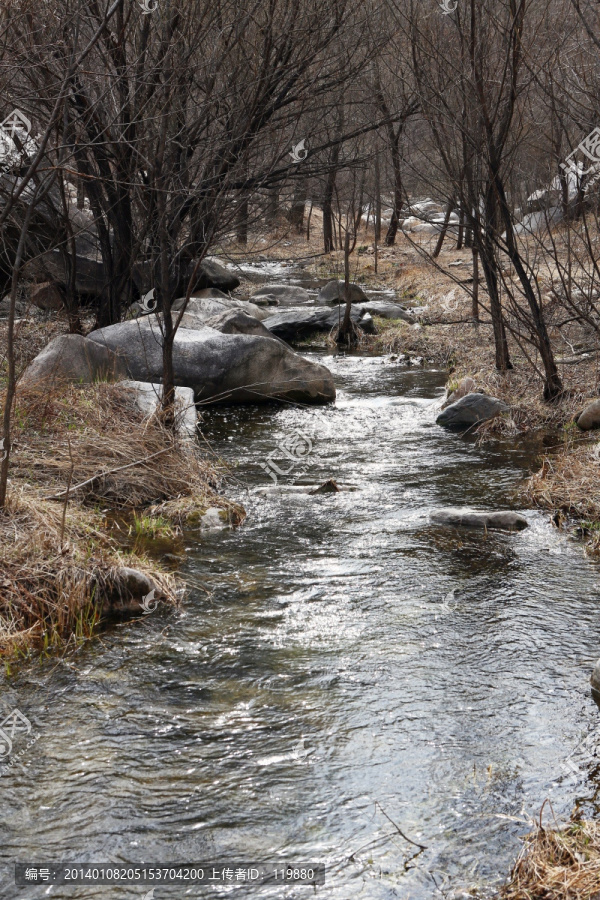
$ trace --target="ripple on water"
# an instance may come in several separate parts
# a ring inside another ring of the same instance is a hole
[[[577,785],[567,782],[564,761],[588,730],[595,714],[588,692],[589,671],[599,645],[598,568],[536,512],[525,511],[531,527],[516,535],[451,532],[429,524],[428,511],[447,506],[512,507],[512,492],[535,461],[535,449],[494,443],[480,448],[433,425],[446,375],[435,370],[405,369],[375,357],[326,357],[340,388],[336,409],[273,408],[216,410],[206,413],[205,434],[215,452],[236,465],[230,496],[236,495],[250,511],[244,528],[188,542],[187,570],[199,586],[181,612],[150,616],[107,635],[71,661],[25,672],[12,683],[11,702],[42,721],[41,738],[23,758],[23,769],[3,774],[2,861],[38,857],[141,863],[206,858],[301,858],[327,862],[332,870],[321,896],[333,899],[407,897],[428,900],[437,886],[457,888],[505,876],[530,816],[551,796],[556,815],[568,813],[576,794],[591,795],[593,787],[584,771]],[[332,477],[355,491],[318,497],[253,491],[270,483],[258,464],[296,429],[312,438],[305,481],[319,483]],[[54,898],[107,896],[99,890],[54,889]],[[131,889],[111,887],[111,897],[129,897]],[[161,888],[161,896],[182,896],[178,888]],[[390,820],[424,851],[403,839]],[[257,896],[278,896],[266,887]]]

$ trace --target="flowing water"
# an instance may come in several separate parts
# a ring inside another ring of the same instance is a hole
[[[326,900],[457,897],[463,888],[494,883],[508,872],[529,822],[549,797],[557,817],[568,815],[578,797],[594,808],[599,776],[586,757],[570,756],[599,721],[589,693],[589,673],[600,649],[599,568],[539,512],[525,511],[531,527],[518,534],[459,532],[429,524],[430,510],[450,506],[515,508],[514,491],[535,460],[538,447],[493,442],[482,447],[434,425],[446,373],[404,367],[374,356],[320,356],[333,372],[339,392],[336,406],[319,410],[288,407],[221,409],[205,413],[204,436],[214,452],[233,466],[228,495],[241,499],[249,514],[243,528],[187,539],[185,572],[196,586],[180,612],[158,612],[105,633],[69,660],[30,667],[5,680],[2,698],[6,710],[17,708],[33,722],[37,739],[1,775],[2,898],[143,897],[148,887],[14,887],[12,862],[62,859],[135,864],[209,860],[308,860],[328,865],[323,887],[158,887],[154,899],[232,893],[236,896],[303,898],[317,894]],[[300,483],[319,484],[332,477],[353,490],[311,496],[297,489]],[[263,467],[270,458],[286,474],[271,479]]]

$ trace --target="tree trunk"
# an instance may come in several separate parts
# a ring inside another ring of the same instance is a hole
[[[295,233],[302,234],[304,229],[304,224],[305,206],[307,198],[307,189],[308,187],[307,180],[305,177],[299,179],[296,183],[294,194],[289,216],[290,224]]]
[[[248,242],[249,203],[248,195],[244,192],[240,198],[236,218],[236,240],[238,244],[246,246]]]
[[[375,155],[375,211],[374,218],[375,240],[376,245],[381,242],[381,195],[380,172],[380,164],[379,151]]]
[[[329,170],[326,177],[323,200],[323,229],[324,253],[332,252],[335,248],[335,225],[333,213],[333,199],[338,166],[340,149],[337,143],[331,150],[329,164]]]
[[[175,392],[173,358],[173,348],[175,335],[172,316],[169,271],[169,245],[165,217],[165,211],[163,209],[160,222],[160,264],[159,268],[160,278],[160,307],[162,312],[163,326],[163,349],[162,360],[163,364],[162,381],[163,388],[162,395],[162,414],[165,427],[174,429],[175,421]]]
[[[563,386],[554,357],[546,325],[542,307],[539,302],[530,279],[526,272],[515,240],[511,215],[502,183],[499,176],[496,182],[506,236],[506,242],[508,255],[514,267],[529,307],[533,326],[533,331],[543,364],[545,377],[544,390],[544,400],[553,400],[563,392]]]
[[[335,176],[328,175],[323,198],[323,231],[324,253],[332,252],[335,248],[334,235],[333,208],[332,208],[334,181]]]
[[[392,162],[394,178],[394,195],[392,215],[386,236],[385,241],[386,246],[393,246],[396,238],[399,225],[400,215],[402,207],[402,178],[400,161],[399,134],[392,145]]]
[[[310,242],[310,230],[311,220],[313,208],[313,203],[311,199],[310,203],[309,210],[307,218],[306,233],[306,240]]]
[[[443,224],[436,246],[432,255],[434,259],[438,257],[441,251],[444,242],[448,227],[450,218],[454,204],[454,200],[452,197],[447,204]]]
[[[7,488],[11,449],[11,430],[12,408],[16,391],[16,374],[14,333],[15,313],[18,285],[27,233],[36,200],[31,198],[21,230],[17,251],[12,272],[7,338],[7,348],[6,352],[8,372],[7,387],[4,403],[3,422],[3,436],[0,442],[0,451],[2,455],[0,463],[0,509],[4,509],[6,505]]]
[[[271,187],[268,191],[268,196],[266,214],[266,221],[269,226],[273,226],[277,224],[279,208],[279,191],[277,187]]]
[[[479,323],[479,281],[479,256],[476,248],[472,248],[473,274],[473,284],[472,307],[472,317],[475,322]]]
[[[510,359],[499,292],[495,258],[493,252],[493,247],[484,235],[479,250],[487,288],[490,299],[490,305],[495,345],[495,360],[496,368],[500,371],[505,371],[513,368]]]
[[[459,224],[457,240],[456,249],[458,252],[462,249],[464,240],[465,220],[464,211],[461,204],[459,216]]]
[[[343,322],[338,331],[337,340],[338,345],[344,344],[349,347],[357,343],[356,336],[351,317],[350,272],[350,234],[347,229],[345,236],[344,245],[344,287],[345,309]]]

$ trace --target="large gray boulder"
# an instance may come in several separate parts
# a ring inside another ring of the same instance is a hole
[[[484,394],[476,393],[469,393],[455,403],[453,403],[440,413],[436,420],[437,424],[450,428],[460,428],[469,427],[480,424],[508,411],[509,407],[498,399]]]
[[[224,301],[228,301],[232,299],[230,295],[216,288],[202,288],[204,289],[199,289],[192,292],[191,297],[195,299],[214,299]],[[186,298],[180,298],[181,303]]]
[[[475,511],[464,508],[462,509],[440,510],[430,514],[430,519],[433,523],[443,525],[455,527],[465,527],[489,530],[519,531],[528,527],[527,518],[511,511]]]
[[[186,387],[175,387],[175,426],[177,431],[185,436],[195,437],[197,422],[197,410],[195,404],[193,389]],[[162,384],[128,380],[124,380],[119,386],[130,392],[137,407],[145,416],[150,417],[156,413],[162,401],[163,391]]]
[[[375,316],[386,319],[393,320],[403,320],[410,324],[415,324],[418,320],[400,305],[392,302],[381,300],[377,301],[369,300],[360,304],[363,309]]]
[[[240,285],[240,280],[236,275],[214,258],[206,258],[201,264],[199,270],[197,280],[195,284],[195,289],[212,288],[216,288],[222,291],[226,292],[234,290]]]
[[[28,314],[31,310],[30,304],[20,300],[16,300],[15,305],[15,317],[22,317]],[[0,319],[8,319],[10,312],[10,297],[9,295],[0,300]]]
[[[311,298],[308,292],[304,288],[294,285],[267,285],[252,294],[250,300],[258,305],[269,305],[290,307],[294,307],[309,304],[311,303]]]
[[[276,313],[263,320],[264,326],[275,335],[285,340],[297,340],[315,332],[328,332],[344,319],[345,306],[340,306],[333,309],[322,307],[301,307],[286,309]],[[352,307],[351,316],[352,321],[359,324],[365,313],[364,307]]]
[[[560,190],[557,188],[543,188],[532,193],[526,200],[524,206],[524,212],[529,213],[539,212],[549,208],[557,207],[560,203]]]
[[[476,382],[469,376],[467,376],[461,380],[455,390],[449,394],[442,406],[442,410],[455,403],[460,399],[468,394],[476,392]]]
[[[227,311],[238,310],[261,321],[269,315],[269,311],[249,302],[226,297],[219,299],[208,297],[191,297],[187,304],[183,319],[188,323],[187,327],[196,327],[211,318]],[[179,312],[186,298],[180,298],[173,303],[173,310]]]
[[[57,382],[91,383],[102,380],[117,380],[128,375],[125,363],[114,350],[82,336],[69,334],[56,337],[42,350],[25,371],[20,381],[22,386],[46,385]]]
[[[307,403],[325,403],[335,400],[335,386],[329,370],[298,355],[280,341],[258,335],[222,334],[204,325],[197,329],[179,328],[175,336],[173,350],[173,364],[176,384],[193,388],[197,403],[256,403],[276,400]],[[139,381],[160,382],[162,377],[162,336],[156,315],[111,326],[91,332],[88,339],[123,356],[131,378]]]
[[[89,256],[77,251],[75,261],[75,289],[78,294],[94,297],[100,296],[106,286],[106,280],[104,266],[100,255]],[[27,277],[34,277],[39,280],[66,285],[69,273],[65,269],[64,259],[59,250],[50,250],[31,261],[27,263],[24,270]]]
[[[591,678],[591,686],[592,696],[599,708],[600,708],[600,659],[596,665],[593,671]]]
[[[577,418],[576,421],[578,428],[585,431],[600,428],[600,400],[595,400],[587,405]]]
[[[334,306],[345,302],[344,282],[331,281],[320,290],[316,300],[319,305],[327,305]],[[351,303],[362,303],[369,300],[368,295],[357,285],[352,283],[349,285],[350,299]]]
[[[521,223],[517,224],[514,229],[516,234],[533,233],[541,232],[558,223],[563,219],[563,209],[559,206],[551,206],[537,212],[532,212],[524,216]]]
[[[215,316],[208,319],[205,324],[210,327],[224,334],[242,334],[259,335],[273,339],[280,340],[272,334],[264,325],[260,320],[248,315],[240,309],[231,309],[223,312]]]

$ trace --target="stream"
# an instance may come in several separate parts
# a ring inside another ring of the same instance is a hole
[[[328,872],[324,886],[159,886],[154,897],[233,896],[377,900],[458,897],[469,887],[492,886],[505,878],[534,817],[548,797],[557,818],[567,817],[578,799],[588,813],[599,814],[600,774],[577,748],[598,727],[599,715],[590,696],[589,677],[600,648],[599,569],[576,543],[552,527],[548,515],[525,509],[530,528],[517,534],[462,532],[429,524],[429,511],[443,507],[518,508],[513,494],[542,451],[539,444],[494,441],[482,446],[434,425],[447,375],[441,370],[405,367],[378,356],[310,354],[333,370],[339,400],[332,408],[244,407],[205,411],[202,435],[213,452],[232,466],[227,495],[242,502],[249,515],[242,528],[187,536],[184,572],[194,586],[180,611],[160,611],[107,631],[66,660],[26,665],[2,681],[4,710],[19,709],[32,723],[38,738],[9,769],[1,769],[0,894],[1,898],[143,898],[149,887],[14,885],[14,861],[74,861],[128,864],[240,860],[325,863]],[[312,496],[299,489],[302,484],[318,485],[331,478],[352,490]],[[270,457],[278,466],[277,484],[263,467]]]

